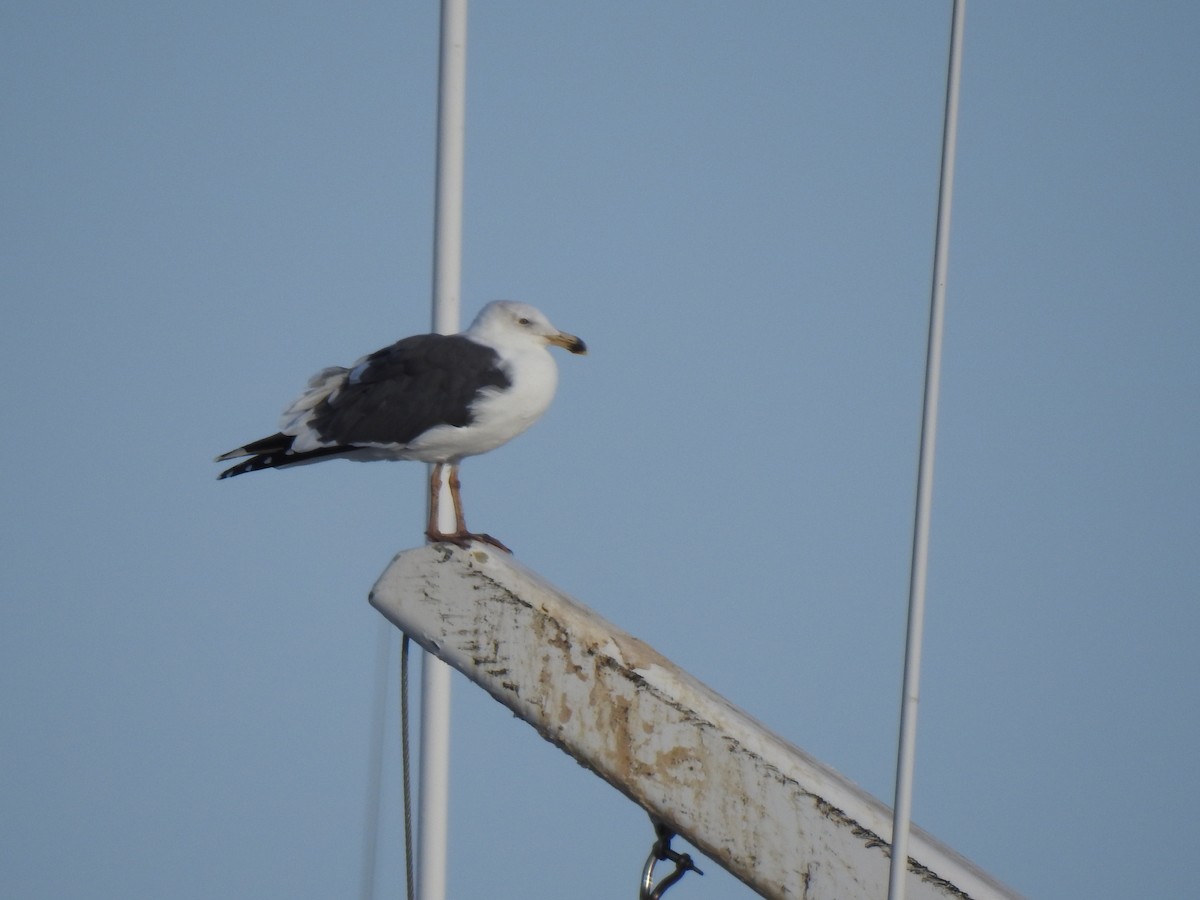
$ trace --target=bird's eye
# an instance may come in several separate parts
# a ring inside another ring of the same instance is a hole
[[[531,324],[531,320],[525,317],[522,317],[517,320],[519,324],[523,326],[527,326]]]

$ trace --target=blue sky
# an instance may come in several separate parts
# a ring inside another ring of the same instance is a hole
[[[435,4],[15,4],[0,14],[3,351],[5,406],[0,674],[0,893],[14,897],[336,897],[358,892],[378,618],[365,596],[394,553],[421,542],[424,473],[420,465],[325,465],[216,483],[212,455],[268,432],[310,374],[429,327],[437,9]],[[509,543],[521,560],[877,796],[891,798],[949,4],[474,4],[470,18],[463,317],[499,296],[528,300],[590,345],[588,358],[562,357],[557,404],[527,436],[462,469],[468,521]],[[1193,883],[1187,821],[1200,799],[1200,657],[1198,276],[1200,272],[1200,13],[1192,3],[1010,3],[968,9],[914,819],[928,830],[1029,897],[1185,896]],[[632,894],[652,834],[643,814],[464,681],[456,678],[453,729],[450,895],[605,898]],[[382,891],[400,890],[396,749],[389,747]],[[707,874],[672,889],[682,898],[749,896],[739,884],[702,862]]]

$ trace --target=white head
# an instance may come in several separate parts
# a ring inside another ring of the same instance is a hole
[[[543,313],[531,305],[515,301],[493,301],[483,307],[465,334],[483,343],[501,345],[532,340],[541,345],[557,345],[575,354],[585,354],[587,350],[585,343],[578,337],[556,329]]]

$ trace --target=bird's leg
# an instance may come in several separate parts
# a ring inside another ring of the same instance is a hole
[[[440,503],[443,485],[442,474],[446,467],[446,463],[438,462],[432,466],[429,485],[429,515],[425,536],[430,543],[449,542],[465,548],[473,536],[466,532],[461,509],[461,503],[458,493],[458,480],[456,476],[456,466],[450,464],[447,482],[449,486],[455,514],[455,531],[447,533],[440,530]]]
[[[448,464],[437,462],[431,469],[429,488],[429,515],[425,536],[430,543],[447,542],[465,548],[473,541],[485,542],[509,553],[512,552],[503,543],[487,534],[476,534],[467,531],[461,500],[457,464],[449,464],[446,484],[449,489],[455,517],[455,531],[447,533],[440,530],[439,518],[440,501],[442,489],[442,474]]]
[[[464,547],[470,540],[478,540],[492,545],[506,552],[511,554],[511,550],[497,539],[487,534],[479,533],[472,533],[467,530],[460,495],[460,481],[458,477],[458,464],[452,464],[449,471],[448,482],[456,519],[456,538],[454,542]]]
[[[463,535],[470,534],[467,530],[460,495],[460,483],[457,464],[451,464],[449,471],[448,484],[454,510],[456,534]]]
[[[442,462],[438,462],[431,467],[429,486],[429,512],[425,535],[430,542],[437,542],[446,538],[439,530],[439,513],[443,466]]]

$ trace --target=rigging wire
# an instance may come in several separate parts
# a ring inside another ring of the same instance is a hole
[[[921,652],[925,601],[938,402],[940,388],[942,344],[951,209],[961,71],[961,48],[966,0],[953,0],[944,118],[924,396],[921,429],[905,655],[888,894],[889,900],[904,900],[913,782]]]
[[[410,768],[408,663],[410,640],[408,635],[402,633],[400,659],[400,704],[402,781],[405,861],[406,869],[406,900],[414,900],[415,892],[415,872],[413,856],[411,798],[411,772]]]
[[[360,891],[361,900],[373,900],[375,895],[381,826],[381,811],[386,712],[391,648],[391,628],[387,620],[380,620],[376,651],[375,695],[372,716],[364,833],[364,847]],[[400,728],[404,845],[407,900],[415,900],[415,870],[413,857],[410,748],[409,729],[409,661],[410,638],[402,632],[400,656]]]
[[[376,651],[375,685],[370,737],[363,854],[360,888],[360,897],[364,900],[374,900],[376,875],[378,856],[381,813],[381,793],[386,702],[391,641],[391,626],[382,618],[378,624]]]

